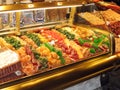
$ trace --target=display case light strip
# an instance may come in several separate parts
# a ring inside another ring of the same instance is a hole
[[[5,11],[1,11],[0,14],[3,13],[12,13],[10,12],[14,13],[12,12],[19,12],[28,11],[32,10],[30,11],[35,10],[43,10],[50,9],[54,9],[58,8],[56,9],[63,8],[68,8],[77,7],[81,7],[83,5],[75,5],[71,6],[59,6],[51,7],[39,8],[31,8],[19,10],[15,10]],[[29,3],[29,5],[30,5],[30,4]]]
[[[17,32],[13,31],[8,31],[10,32],[0,32],[0,36],[6,35],[9,34],[15,34]]]
[[[0,29],[0,32],[8,31],[12,30],[16,30],[16,27],[12,27],[14,28],[10,28]]]
[[[65,20],[61,21],[49,22],[38,23],[29,25],[26,25],[20,28],[21,29],[34,27],[44,26],[51,25],[60,24],[69,22],[67,21],[69,20]]]
[[[53,27],[57,24],[53,25],[49,25],[45,26],[47,25],[40,27],[41,26],[37,27],[26,28],[22,28],[20,31],[20,32],[31,31],[32,30],[33,31],[37,29],[48,28]]]

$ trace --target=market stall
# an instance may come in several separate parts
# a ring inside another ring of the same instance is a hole
[[[0,89],[11,90],[20,90],[35,89],[33,90],[40,89],[62,89],[80,82],[96,76],[101,74],[114,68],[119,66],[119,61],[120,55],[115,53],[115,41],[114,37],[116,33],[112,32],[111,24],[113,23],[119,22],[120,18],[120,14],[110,9],[103,11],[98,9],[94,3],[85,4],[81,1],[73,1],[69,2],[40,2],[27,4],[23,4],[5,5],[0,6],[0,36],[1,34],[0,41],[0,56],[1,60],[0,62],[1,66],[0,71]],[[111,14],[114,16],[109,17],[109,14]]]

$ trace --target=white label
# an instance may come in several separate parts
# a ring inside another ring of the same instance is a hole
[[[17,71],[14,73],[18,76],[21,76],[22,74],[22,72],[21,71]]]

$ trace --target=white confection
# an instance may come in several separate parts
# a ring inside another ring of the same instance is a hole
[[[117,36],[120,38],[120,35]]]
[[[108,21],[105,23],[108,25],[111,23]]]
[[[54,45],[55,45],[55,41],[53,39],[50,43],[49,41],[49,44]]]
[[[18,54],[10,50],[5,50],[7,51],[0,52],[0,68],[2,68],[12,64],[14,64],[14,63],[19,61],[19,57]]]

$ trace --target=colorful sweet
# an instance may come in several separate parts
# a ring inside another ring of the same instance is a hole
[[[48,70],[56,68],[70,64],[81,61],[86,60],[86,59],[91,57],[92,56],[100,55],[110,51],[109,50],[110,44],[109,37],[104,34],[101,33],[86,27],[70,25],[62,25],[51,28],[43,28],[27,32],[21,33],[22,34],[18,36],[14,35],[5,35],[7,36],[0,37],[0,48],[7,48],[17,54],[14,55],[18,55],[19,58],[15,59],[19,62],[18,69],[16,67],[15,71],[18,70],[22,73],[21,74],[20,76],[33,75],[37,73],[48,71]],[[16,72],[12,72],[2,75],[4,76],[0,75],[3,79],[8,78],[9,75],[12,75]],[[18,76],[15,76],[15,78],[18,78],[19,74]],[[6,65],[8,63],[2,63]],[[0,53],[1,56],[3,54],[1,53]],[[4,57],[6,56],[4,55],[3,55]],[[8,66],[11,67],[11,65]],[[12,53],[11,56],[12,58]],[[6,61],[7,57],[5,60]],[[0,65],[3,66],[5,65]]]

